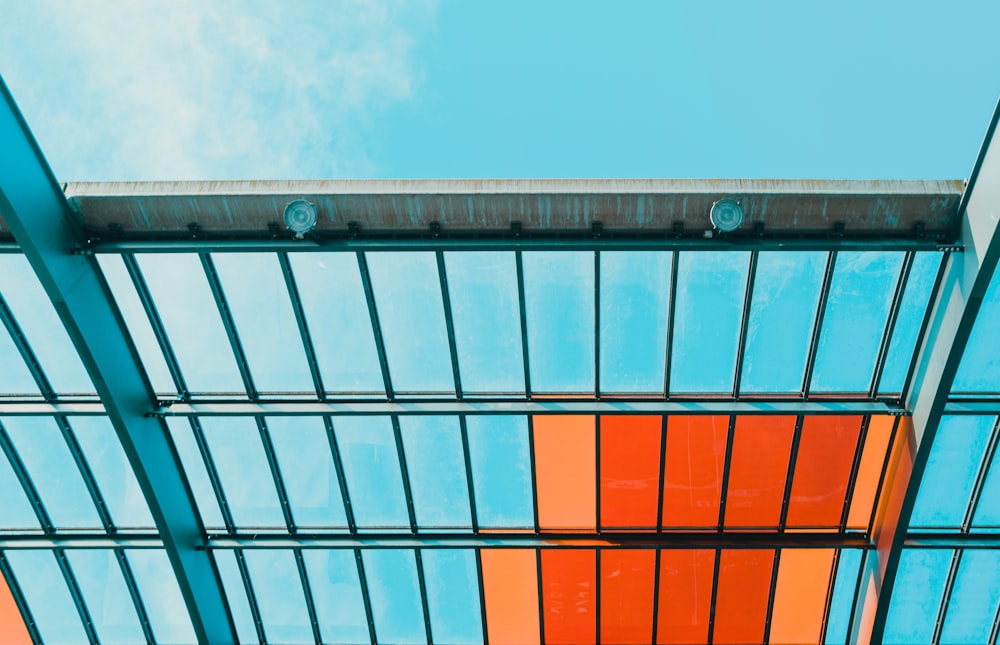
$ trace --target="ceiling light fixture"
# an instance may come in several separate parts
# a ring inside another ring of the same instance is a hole
[[[296,239],[302,239],[306,233],[310,232],[316,227],[318,220],[318,214],[315,205],[303,199],[297,199],[287,204],[284,210],[284,222],[289,229],[294,232]]]
[[[744,219],[744,212],[742,206],[738,201],[728,198],[724,198],[713,203],[710,213],[710,217],[713,227],[722,232],[731,232],[740,227]]]

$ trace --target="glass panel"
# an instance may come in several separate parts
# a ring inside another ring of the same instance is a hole
[[[816,315],[827,258],[826,252],[797,252],[775,251],[759,253],[748,325],[746,346],[740,387],[743,392],[792,393],[800,391]]]
[[[78,583],[96,632],[102,644],[117,644],[126,645],[145,642],[145,637],[132,599],[116,557],[111,550],[76,549],[65,552]]]
[[[53,389],[58,393],[94,393],[95,389],[68,335],[48,297],[24,255],[8,253],[0,255],[0,291],[43,369]]]
[[[365,296],[355,253],[290,253],[289,257],[319,368],[327,392],[384,392],[384,386]]]
[[[937,431],[920,487],[910,522],[911,527],[959,528],[962,524],[981,462],[995,422],[995,417],[973,416],[944,416]]]
[[[672,257],[670,252],[602,252],[600,256],[601,270],[600,352],[601,356],[600,375],[601,390],[607,392],[663,392],[666,350],[666,336]]]
[[[953,553],[950,549],[905,549],[901,556],[886,623],[883,643],[887,645],[910,645],[914,643],[931,643]]]
[[[471,529],[471,517],[464,455],[458,418],[453,416],[447,417],[425,416],[404,416],[399,419],[402,440],[418,527],[422,529]]]
[[[539,605],[538,601],[536,552],[532,549],[482,549],[481,554],[483,582],[487,619],[488,641],[494,645],[532,645],[540,642]]]
[[[241,528],[264,527],[285,527],[285,522],[256,422],[252,417],[201,417],[202,429],[224,492],[227,505],[236,526]]]
[[[0,499],[4,500],[0,507],[0,529],[41,529],[40,525],[32,507],[9,461],[4,457],[0,457]]]
[[[874,415],[870,418],[861,459],[856,477],[847,523],[847,529],[867,529],[871,521],[874,503],[879,491],[880,480],[895,422],[895,417]]]
[[[972,530],[990,529],[995,530],[1000,528],[1000,450],[996,450],[993,455],[975,512],[972,524]]]
[[[490,393],[525,392],[515,257],[512,252],[445,252],[445,260],[455,336],[463,390],[472,393]]]
[[[544,529],[552,530],[595,529],[596,509],[596,478],[595,421],[593,416],[554,415],[550,416],[534,416],[533,421],[536,478],[539,526]]]
[[[859,252],[838,253],[817,352],[811,390],[817,392],[865,392],[869,389],[879,349],[884,332],[904,254],[895,252]]]
[[[594,392],[594,255],[590,252],[525,252],[523,257],[526,321],[529,352],[531,388],[537,392]]]
[[[785,643],[792,645],[820,642],[831,578],[834,549],[786,549],[781,552],[775,589],[769,636],[769,642],[774,644]]]
[[[848,549],[843,549],[840,553],[832,600],[831,600],[824,643],[843,645],[847,642],[855,600],[859,575],[863,554],[862,550]]]
[[[994,272],[964,351],[952,388],[954,392],[1000,392],[1000,353],[997,349],[997,338],[1000,338],[1000,270]]]
[[[89,642],[74,601],[53,553],[47,550],[10,550],[5,553],[40,636],[46,645],[74,645]]]
[[[889,348],[879,387],[879,394],[900,394],[916,348],[921,325],[931,296],[932,288],[942,260],[942,254],[935,252],[916,253],[907,281]]]
[[[736,356],[738,347],[750,253],[727,251],[723,252],[681,252],[679,258],[669,391],[676,393],[730,392],[733,388]]]
[[[343,500],[326,428],[320,417],[267,417],[269,432],[291,510],[296,526],[300,528],[314,527],[327,529],[346,527],[347,523]]]
[[[776,528],[779,522],[796,419],[792,417],[741,416],[737,418],[732,450],[725,516],[725,528]]]
[[[663,528],[714,528],[719,524],[720,501],[730,418],[726,416],[668,416],[667,424],[666,451],[664,465],[662,522]]]
[[[296,575],[297,567],[292,550],[266,549],[248,549],[243,552],[244,558],[267,640],[276,643],[314,643],[308,611],[300,578]]]
[[[311,392],[315,390],[287,288],[275,253],[222,253],[211,255],[256,388],[261,392]]]
[[[166,422],[174,445],[180,458],[187,481],[192,490],[202,521],[206,528],[218,529],[226,527],[220,507],[195,437],[194,430],[187,418],[167,417]]]
[[[165,552],[158,549],[133,549],[126,552],[129,563],[156,641],[162,643],[192,644],[197,642],[188,612],[171,566]]]
[[[412,550],[367,550],[362,552],[377,641],[404,645],[417,643],[422,644],[427,641],[415,560]]]
[[[436,259],[432,252],[367,253],[366,255],[393,387],[397,392],[454,392],[455,386]]]
[[[350,645],[369,642],[369,631],[354,551],[344,550],[324,550],[304,549],[302,553],[306,568],[323,642],[340,645]]]
[[[545,642],[552,645],[584,645],[596,643],[596,551],[592,549],[569,550],[557,549],[541,549],[541,555]]]
[[[945,616],[940,642],[944,643],[972,645],[989,642],[991,632],[1000,602],[1000,551],[992,550],[973,550],[969,549],[962,553],[961,560]]]
[[[389,417],[340,417],[335,420],[335,431],[356,524],[360,528],[409,528],[409,521],[394,433]]]
[[[219,392],[240,393],[245,391],[229,341],[197,253],[183,254],[140,254],[136,257],[188,387],[192,392]]]
[[[533,528],[534,522],[532,476],[530,468],[531,460],[526,416],[470,416],[466,418],[471,467],[471,475],[474,487],[477,511],[477,518],[480,528]]]
[[[4,370],[0,370],[0,394],[9,394],[40,395],[40,390],[5,326],[0,322],[0,365],[4,366]]]
[[[238,565],[235,551],[223,550],[213,552],[224,590],[236,629],[239,642],[244,645],[261,642],[258,637],[245,586]]]
[[[25,621],[5,579],[0,575],[0,634],[3,634],[7,645],[32,645],[32,639],[27,629]]]
[[[770,550],[759,550],[743,549],[737,550],[723,549],[720,556],[718,588],[716,593],[713,643],[746,645],[752,643],[762,643],[767,615],[774,552]]]
[[[716,554],[714,550],[661,549],[660,553],[658,613],[656,642],[660,644],[670,644],[707,643],[713,598],[713,582]]]
[[[653,622],[655,573],[655,552],[650,549],[639,550],[607,549],[600,552],[600,642],[627,645],[646,644],[650,642]]]
[[[805,416],[803,420],[787,512],[787,527],[840,527],[846,493],[857,447],[862,417],[849,416]]]
[[[452,550],[426,549],[422,552],[423,567],[429,613],[434,643],[452,643],[464,645],[480,644],[484,641],[475,550]]]
[[[663,421],[661,417],[627,416],[599,416],[601,497],[600,502],[601,525],[607,527],[652,529],[656,528],[659,494],[659,472],[661,437]]]
[[[51,417],[4,417],[2,422],[29,475],[54,526],[59,529],[84,528],[100,528],[102,524],[87,489],[82,476],[58,427]]]

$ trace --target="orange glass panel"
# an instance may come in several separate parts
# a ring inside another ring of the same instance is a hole
[[[489,642],[495,645],[537,645],[540,641],[538,605],[536,552],[531,549],[483,549],[481,553],[483,584]]]
[[[873,508],[876,497],[893,427],[896,417],[874,415],[870,419],[858,472],[854,486],[847,524],[847,529],[856,529],[867,530],[871,521]]]
[[[560,415],[533,417],[535,463],[538,512],[540,528],[552,530],[569,529],[596,529],[596,471],[595,422],[594,416]]]
[[[856,416],[805,416],[800,437],[787,515],[787,526],[798,527],[840,527],[846,493],[856,452],[862,417]]]
[[[775,528],[779,525],[790,453],[796,419],[788,416],[742,416],[737,418],[732,451],[726,501],[725,524],[727,528]]]
[[[773,550],[741,550],[723,550],[720,557],[720,567],[715,609],[713,643],[744,645],[763,642],[769,596],[774,554]]]
[[[873,572],[867,572],[865,583],[865,597],[858,632],[857,645],[870,645],[878,601],[878,593],[876,589],[876,584]]]
[[[587,645],[596,643],[597,618],[596,585],[596,551],[591,549],[543,549],[541,553],[545,642],[552,645]]]
[[[641,416],[601,416],[600,423],[601,526],[606,527],[656,529],[662,418]]]
[[[710,618],[715,560],[715,550],[674,550],[662,549],[660,557],[660,582],[657,608],[658,616],[656,642],[660,644],[690,644],[707,643]]]
[[[718,524],[720,500],[729,424],[729,416],[672,416],[668,418],[664,478],[662,522],[664,528],[715,528]]]
[[[913,468],[917,447],[917,442],[912,417],[901,417],[892,444],[891,452],[882,488],[878,497],[876,517],[873,526],[873,534],[878,556],[878,566],[880,576],[884,575],[895,534],[899,526],[900,516]]]
[[[816,644],[820,643],[827,598],[830,588],[834,549],[784,549],[780,554],[769,638],[770,643],[795,645]]]
[[[655,553],[652,549],[638,550],[628,550],[611,549],[602,551],[600,562],[601,575],[600,606],[601,615],[600,642],[622,645],[649,644],[652,633],[655,573]]]
[[[32,641],[16,603],[4,578],[0,575],[0,641],[5,645],[32,645]]]

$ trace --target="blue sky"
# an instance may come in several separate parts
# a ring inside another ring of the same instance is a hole
[[[1000,89],[999,2],[984,0],[941,3],[900,2],[627,2],[623,3],[352,0],[300,3],[179,0],[117,3],[115,9],[94,9],[91,2],[43,0],[6,6],[0,26],[0,68],[60,180],[408,177],[696,177],[961,178],[969,174]]]

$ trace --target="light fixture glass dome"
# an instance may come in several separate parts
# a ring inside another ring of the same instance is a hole
[[[744,212],[742,206],[735,200],[729,198],[725,198],[714,202],[710,212],[710,218],[714,227],[723,232],[730,232],[735,230],[740,227],[744,219]]]
[[[316,227],[318,220],[318,214],[315,205],[303,199],[299,199],[291,202],[285,207],[284,214],[284,221],[287,227],[296,234],[296,237],[300,238],[306,233],[310,232]]]

